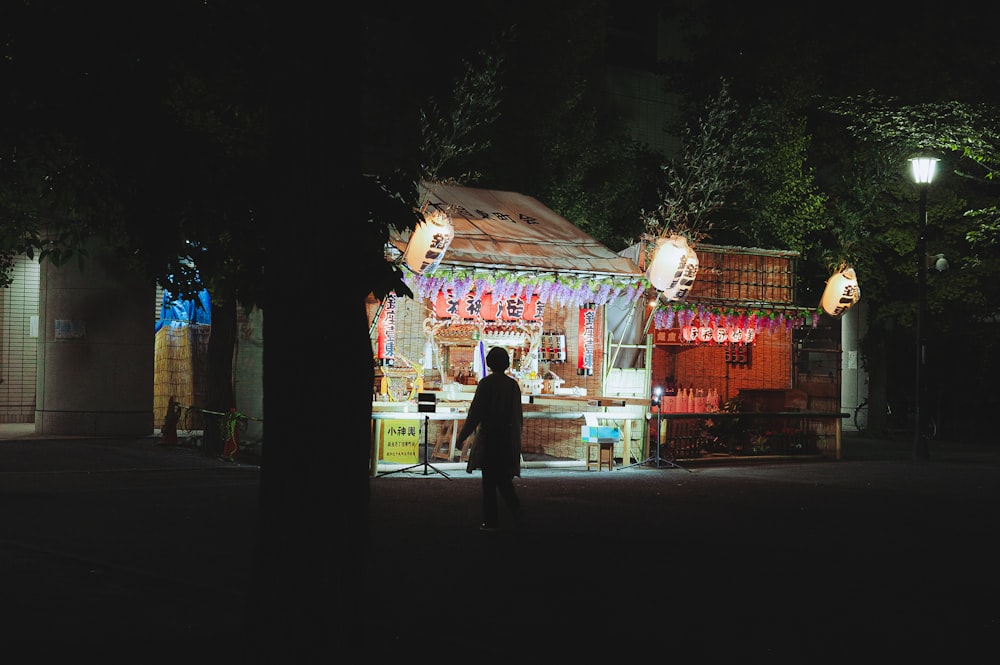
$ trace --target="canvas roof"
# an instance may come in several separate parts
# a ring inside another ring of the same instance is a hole
[[[425,185],[421,192],[427,194],[428,208],[447,208],[450,212],[455,230],[455,236],[441,263],[442,267],[478,268],[517,271],[537,271],[618,276],[641,276],[642,272],[635,262],[610,250],[534,198],[514,192],[439,184]],[[409,235],[405,230],[402,234],[394,232],[389,240],[399,251],[404,252]]]

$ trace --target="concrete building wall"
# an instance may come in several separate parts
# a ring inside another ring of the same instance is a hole
[[[858,409],[859,405],[868,401],[868,377],[861,360],[860,342],[867,333],[866,320],[867,303],[862,300],[845,312],[841,319],[841,330],[843,350],[842,363],[841,403],[844,410],[852,414],[858,411],[857,423],[853,417],[844,421],[844,429],[855,430],[866,427],[868,422],[867,406]]]
[[[234,376],[236,407],[239,412],[247,416],[246,430],[240,434],[241,445],[245,444],[249,446],[262,445],[264,437],[263,368],[264,338],[263,314],[261,310],[255,308],[246,315],[240,310],[238,321],[238,331],[234,361]]]
[[[45,435],[144,436],[153,433],[153,313],[148,306],[155,290],[121,267],[99,244],[93,243],[82,271],[75,261],[58,268],[47,261],[41,265],[39,292],[39,333],[35,423],[36,433]]]
[[[0,423],[33,423],[35,418],[36,396],[37,350],[39,334],[38,306],[39,268],[38,261],[22,256],[16,259],[12,275],[12,283],[9,287],[0,289]]]

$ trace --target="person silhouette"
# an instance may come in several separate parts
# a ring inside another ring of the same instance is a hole
[[[520,388],[517,381],[504,373],[510,364],[508,353],[503,347],[493,347],[487,355],[485,362],[491,373],[479,381],[464,424],[457,436],[456,444],[460,449],[466,439],[475,432],[467,466],[468,474],[477,468],[482,470],[482,499],[483,521],[480,530],[495,531],[499,528],[499,510],[498,493],[515,520],[519,520],[523,513],[513,482],[513,477],[520,477],[521,457],[521,436],[523,417]]]

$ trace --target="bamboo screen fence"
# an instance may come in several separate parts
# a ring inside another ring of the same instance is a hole
[[[205,372],[208,341],[211,326],[194,324],[165,325],[156,332],[154,344],[154,422],[157,427],[161,425],[167,412],[168,403],[171,396],[183,407],[197,407],[183,410],[179,429],[203,429],[203,417],[198,409],[205,408],[206,377]]]

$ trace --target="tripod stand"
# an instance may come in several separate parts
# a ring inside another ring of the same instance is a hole
[[[448,474],[429,463],[428,439],[429,429],[429,415],[425,414],[424,419],[423,462],[411,465],[407,467],[378,474],[378,476],[383,476],[406,471],[418,467],[423,466],[424,470],[422,475],[428,475],[428,468],[432,469],[446,478],[450,480],[451,478]]]
[[[655,453],[651,451],[650,455],[644,460],[626,466],[620,467],[620,470],[629,468],[634,466],[643,465],[654,463],[656,468],[663,466],[667,468],[675,468],[685,470],[691,473],[690,469],[686,469],[677,464],[671,459],[666,459],[660,456],[661,444],[660,438],[661,424],[660,390],[658,387],[654,393],[651,405],[657,407],[656,422],[656,444]]]

